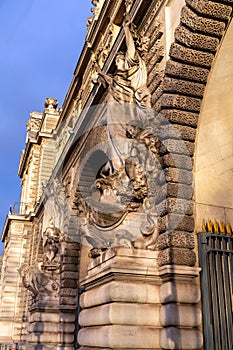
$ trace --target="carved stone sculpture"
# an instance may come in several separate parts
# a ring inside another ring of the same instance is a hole
[[[79,227],[82,237],[94,247],[90,255],[96,257],[109,247],[122,246],[133,247],[137,249],[156,249],[156,242],[158,234],[157,213],[155,206],[155,199],[156,185],[161,179],[161,173],[159,169],[159,151],[160,143],[152,126],[152,120],[154,125],[154,114],[151,108],[151,96],[147,86],[147,71],[145,54],[147,50],[149,39],[140,37],[127,11],[123,23],[127,52],[117,52],[116,59],[116,71],[114,75],[109,75],[103,72],[96,62],[95,66],[101,83],[108,87],[105,119],[107,123],[108,145],[106,150],[108,161],[102,166],[92,187],[92,197],[83,199],[80,187],[77,188],[75,205],[79,219]],[[132,230],[132,221],[136,218],[138,223]],[[129,1],[127,9],[132,5]]]
[[[50,110],[53,111],[57,109],[58,103],[57,99],[53,98],[46,98],[46,100],[44,106],[46,110]]]
[[[60,264],[60,254],[62,238],[63,237],[59,229],[55,226],[53,222],[50,222],[50,226],[46,228],[42,235],[43,254],[43,258],[42,262],[37,262],[33,265],[30,266],[26,264],[22,265],[19,270],[22,280],[24,287],[30,291],[31,291],[34,297],[39,296],[51,296],[55,297],[59,294],[60,284],[59,280]]]

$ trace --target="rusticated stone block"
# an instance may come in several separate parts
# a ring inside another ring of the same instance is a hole
[[[181,23],[183,23],[187,26],[191,28],[193,30],[197,30],[197,31],[218,36],[222,36],[225,28],[225,24],[226,23],[215,20],[212,19],[199,16],[199,15],[186,6],[185,5],[182,9],[181,16]]]
[[[167,248],[167,249],[160,251],[159,250],[158,259],[158,265],[161,266],[173,264],[178,265],[194,266],[196,262],[196,255],[194,251],[193,250],[176,248]]]
[[[78,257],[80,253],[80,252],[79,250],[69,249],[65,248],[63,252],[63,256],[72,257]]]
[[[61,279],[70,279],[77,280],[79,275],[78,272],[74,272],[64,271],[66,272],[62,272],[61,275]]]
[[[55,349],[57,349],[56,344],[63,342],[68,344],[72,344],[74,341],[74,335],[72,334],[59,334],[61,333],[54,334],[56,333],[50,334],[52,333],[48,334],[44,333],[34,333],[30,335],[30,342],[35,342],[33,343],[38,344],[38,339],[40,339],[40,341],[42,344],[46,344],[50,345],[51,344],[50,348]],[[48,340],[49,337],[49,342]]]
[[[194,231],[194,218],[191,216],[184,215],[180,215],[173,213],[170,219],[170,225],[171,229],[175,229],[179,231],[183,231],[192,232]]]
[[[175,168],[184,169],[191,171],[192,171],[193,167],[193,163],[191,158],[185,155],[175,154],[166,154],[163,158],[163,162],[166,167],[171,167]]]
[[[200,325],[201,323],[201,311],[197,306],[193,305],[184,305],[170,304],[166,304],[168,305],[163,305],[160,310],[160,321],[162,326],[169,326],[190,327],[196,327]]]
[[[102,305],[95,307],[82,310],[79,315],[79,324],[83,327],[117,324],[118,325],[145,326],[160,326],[159,318],[160,310],[160,306],[152,304],[122,303],[111,303]]]
[[[74,256],[64,256],[63,259],[62,263],[63,262],[65,264],[77,264],[78,260],[78,258]]]
[[[167,186],[165,183],[163,186],[159,187],[159,191],[156,192],[156,193],[155,200],[154,198],[156,204],[163,202],[164,200],[167,196]]]
[[[106,348],[115,349],[160,349],[160,329],[154,327],[138,326],[133,326],[111,325],[112,326],[90,327],[84,328],[79,331],[78,338],[79,344],[86,347],[94,347],[96,346],[103,349],[108,349]]]
[[[190,304],[194,304],[199,302],[201,297],[200,292],[199,286],[195,285],[196,284],[184,283],[175,282],[171,281],[173,282],[168,282],[161,285],[160,290],[160,296],[161,302],[162,304],[167,303],[179,303]]]
[[[64,264],[63,266],[62,264],[61,270],[62,272],[67,271],[75,272],[76,270],[76,273],[78,268],[77,265],[69,264]]]
[[[156,211],[158,216],[163,216],[167,214],[168,212],[168,208],[167,201],[166,199],[160,202],[161,203],[156,204]]]
[[[88,290],[81,294],[80,301],[80,305],[83,309],[88,308],[95,306],[113,302],[118,302],[123,303],[130,302],[128,303],[149,304],[156,304],[160,302],[159,295],[160,286],[155,284],[135,283],[129,282],[125,280],[123,281],[112,281],[102,285],[97,288]]]
[[[185,47],[181,45],[176,43],[172,43],[169,54],[173,58],[177,60],[179,60],[189,64],[198,65],[205,67],[211,67],[212,62],[215,56],[211,53],[203,52]]]
[[[192,157],[194,152],[194,144],[193,142],[185,141],[181,139],[177,140],[173,139],[166,139],[164,140],[163,140],[162,144],[166,150],[167,151],[163,153],[171,153],[171,155],[176,154],[186,155]]]
[[[193,49],[198,49],[205,50],[213,52],[215,52],[219,43],[219,39],[198,33],[192,32],[182,26],[178,26],[175,31],[175,38],[181,43]]]
[[[163,250],[167,248],[179,248],[194,249],[195,245],[195,239],[193,234],[191,233],[179,231],[172,231],[174,232],[169,232],[159,235],[157,242],[157,249],[159,250]]]
[[[155,69],[155,73],[156,74],[152,75],[153,72],[151,72],[151,77],[149,73],[148,77],[148,88],[150,89],[151,93],[152,94],[153,94],[160,84],[163,77],[163,71],[156,71]]]
[[[194,112],[196,112],[200,110],[201,103],[201,99],[183,95],[173,94],[164,93],[155,104],[155,108],[158,110],[165,108],[178,108],[189,111]]]
[[[45,331],[48,333],[57,333],[62,330],[67,333],[73,333],[74,331],[75,326],[74,324],[66,323],[61,324],[57,323],[47,322],[46,323],[42,322],[37,322],[30,324],[30,332],[39,332],[44,333]]]
[[[197,97],[202,97],[204,93],[205,86],[202,84],[196,82],[192,82],[185,80],[165,77],[163,84],[163,90],[164,92],[168,92],[177,93],[185,95],[189,95]]]
[[[162,110],[160,113],[164,119],[172,123],[176,123],[176,124],[192,126],[196,127],[197,126],[198,118],[198,113],[194,113],[186,111],[171,109],[165,109],[167,110]]]
[[[172,212],[176,214],[182,215],[186,214],[187,215],[192,215],[193,213],[193,204],[192,200],[188,200],[177,198],[168,198],[167,200],[169,213],[170,212]]]
[[[169,231],[170,232],[175,230],[176,231],[184,231],[192,233],[194,229],[194,220],[192,216],[183,215],[179,215],[171,212],[170,214],[163,217],[158,218],[159,227],[161,232]]]
[[[183,184],[173,183],[168,183],[167,186],[167,193],[169,197],[179,198],[183,198],[188,200],[191,199],[193,194],[193,190],[192,186]]]
[[[61,291],[61,296],[65,297],[63,296],[73,297],[77,295],[78,291],[75,289],[66,288],[62,288]]]
[[[60,300],[60,304],[63,305],[77,305],[77,297],[69,298],[71,297],[61,297]]]
[[[182,329],[174,327],[170,327],[162,329],[161,334],[161,345],[162,349],[178,349],[182,350],[183,349],[196,350],[201,349],[203,344],[203,340],[202,333],[199,331],[195,329]]]
[[[193,177],[192,172],[187,170],[175,168],[169,168],[165,170],[167,182],[175,182],[190,185],[192,185]]]
[[[67,313],[69,314],[63,313],[58,313],[40,312],[36,312],[30,315],[30,322],[44,322],[42,323],[50,322],[57,323],[62,322],[73,323],[75,320],[75,315],[73,314]]]
[[[76,288],[78,287],[77,285],[77,281],[75,280],[69,279],[65,279],[61,281],[61,287],[66,288]]]
[[[214,18],[223,19],[227,19],[231,16],[232,9],[231,7],[223,4],[208,0],[209,1],[203,0],[186,0],[186,3],[190,5],[193,9],[200,13],[200,14],[210,16]]]
[[[170,60],[168,60],[166,66],[166,75],[168,75],[174,77],[178,77],[182,79],[187,79],[199,82],[206,83],[208,77],[209,71],[208,69],[203,68],[185,64],[181,64],[181,63]]]
[[[191,127],[180,125],[175,125],[170,123],[166,125],[165,125],[160,128],[160,138],[164,139],[165,138],[169,138],[180,139],[194,142],[195,140],[196,133],[196,129],[195,129]]]

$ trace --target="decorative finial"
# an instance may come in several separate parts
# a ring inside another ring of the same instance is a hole
[[[57,99],[53,98],[46,98],[45,103],[44,105],[45,109],[53,110],[57,110],[56,109],[58,105],[58,103]]]

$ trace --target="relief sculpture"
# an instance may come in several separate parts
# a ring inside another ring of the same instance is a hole
[[[60,267],[60,263],[61,244],[63,237],[60,230],[56,227],[51,220],[50,226],[46,228],[42,235],[42,239],[43,253],[42,261],[37,262],[33,265],[24,264],[20,267],[19,271],[22,278],[22,281],[25,288],[32,292],[34,297],[39,296],[56,296],[59,294],[60,286],[59,277]]]
[[[161,177],[159,151],[160,143],[154,128],[155,122],[155,114],[151,107],[151,95],[147,85],[147,66],[146,55],[149,43],[149,37],[141,37],[133,23],[127,8],[130,8],[130,2],[127,2],[123,25],[125,36],[126,52],[117,52],[115,62],[117,68],[114,75],[104,73],[96,62],[95,67],[99,77],[99,82],[104,84],[107,89],[105,118],[108,138],[108,143],[106,151],[108,160],[100,170],[94,185],[92,201],[90,198],[85,202],[77,188],[76,200],[75,204],[78,210],[77,214],[83,219],[85,216],[85,225],[80,224],[80,228],[87,240],[93,247],[106,248],[116,243],[116,235],[119,241],[124,241],[122,232],[127,233],[126,245],[142,249],[155,249],[155,245],[158,234],[157,223],[157,214],[154,201],[155,188],[158,181],[162,181]],[[132,234],[130,227],[127,223],[131,212],[131,221],[135,212],[139,213],[140,219],[140,233]],[[106,232],[104,236],[102,231]]]

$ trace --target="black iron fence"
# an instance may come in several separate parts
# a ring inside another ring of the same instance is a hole
[[[198,234],[199,248],[199,261],[202,269],[201,276],[202,305],[203,309],[203,320],[204,348],[206,350],[228,350],[233,349],[233,315],[232,317],[233,307],[233,236],[222,234],[210,233],[207,232]]]

